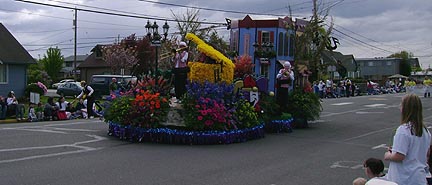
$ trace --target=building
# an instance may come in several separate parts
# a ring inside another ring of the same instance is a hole
[[[354,60],[356,60],[359,66],[360,75],[363,79],[381,82],[384,82],[387,78],[388,77],[400,73],[400,64],[403,60],[399,58],[357,58]],[[415,68],[420,66],[418,58],[411,58],[409,60],[411,67]]]
[[[239,56],[248,55],[252,57],[255,66],[254,71],[257,76],[263,76],[267,78],[269,91],[274,91],[275,89],[276,75],[284,62],[289,60],[294,66],[294,49],[295,31],[293,22],[290,17],[279,18],[275,19],[257,20],[253,20],[248,14],[243,20],[233,20],[231,23],[230,38],[230,47],[231,51],[236,51]]]
[[[61,76],[64,78],[70,77],[74,75],[74,63],[75,57],[72,55],[65,58],[64,57],[64,62],[63,67],[60,72],[60,76]],[[85,61],[85,59],[90,55],[77,55],[76,58],[76,67],[78,66]],[[80,78],[79,76],[80,72],[78,69],[76,72],[78,80]]]
[[[350,55],[343,55],[341,52],[331,51],[326,50],[321,53],[321,59],[323,63],[324,64],[328,65],[327,70],[329,77],[334,80],[339,80],[345,77],[351,78],[351,79],[360,77],[360,74],[359,67],[356,60],[352,54]]]
[[[27,85],[27,66],[30,64],[36,64],[35,60],[13,36],[1,22],[0,25],[0,96],[6,96],[9,91],[14,91],[17,97],[24,96],[24,92]]]
[[[103,60],[103,54],[102,49],[103,45],[96,45],[91,51],[92,53],[77,67],[80,71],[80,74],[81,80],[86,80],[84,81],[90,82],[92,75],[104,75],[117,74],[121,74],[121,71],[115,71],[115,73],[112,73],[112,71],[111,67],[108,63]],[[130,70],[125,69],[127,70],[124,70],[123,74],[130,74]]]

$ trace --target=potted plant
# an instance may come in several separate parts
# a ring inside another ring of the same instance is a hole
[[[288,102],[288,108],[287,112],[291,113],[294,119],[293,126],[297,128],[308,128],[308,121],[312,121],[318,119],[320,114],[322,110],[321,102],[318,96],[314,92],[305,91],[302,89],[297,89],[289,93]]]

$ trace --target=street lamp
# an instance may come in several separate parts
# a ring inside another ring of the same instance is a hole
[[[151,25],[149,19],[146,24],[145,27],[147,31],[147,37],[151,42],[151,46],[154,46],[156,50],[155,67],[155,75],[156,79],[157,79],[158,75],[158,57],[159,59],[158,53],[158,49],[161,45],[161,40],[162,38],[158,31],[159,26],[157,24],[155,20],[153,25]],[[166,40],[167,35],[168,35],[169,26],[166,21],[162,28],[163,28],[163,37],[164,35],[163,41]],[[156,80],[156,85],[157,85],[158,80]]]

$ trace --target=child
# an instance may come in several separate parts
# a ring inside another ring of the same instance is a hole
[[[43,119],[44,121],[44,113],[43,111],[44,109],[41,102],[40,101],[37,105],[37,107],[35,107],[35,111],[37,119],[38,120],[42,121]]]
[[[30,102],[29,106],[28,121],[30,122],[34,122],[38,121],[36,114],[35,107],[34,109],[35,104],[31,102]]]

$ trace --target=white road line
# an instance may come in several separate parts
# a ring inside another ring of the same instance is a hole
[[[17,128],[9,128],[9,130],[18,130],[25,131],[40,132],[52,133],[61,134],[68,134],[68,133],[60,131],[49,130],[45,129],[33,129]]]
[[[356,112],[356,114],[382,114],[385,112],[370,112],[362,111],[358,111],[360,112]]]
[[[379,130],[373,131],[368,133],[353,137],[343,140],[344,142],[360,138],[368,136],[374,134],[385,131],[394,129],[397,127],[389,127],[391,128],[387,128]]]
[[[103,147],[97,148],[85,146],[79,146],[82,144],[86,144],[105,140],[108,138],[95,135],[86,135],[95,139],[80,142],[76,142],[72,144],[65,144],[48,146],[30,147],[17,148],[5,149],[0,149],[0,152],[22,151],[30,150],[34,150],[47,149],[56,148],[71,147],[81,149],[81,150],[72,151],[55,153],[42,155],[38,155],[20,158],[14,159],[4,160],[0,160],[0,164],[3,163],[7,163],[33,159],[50,157],[64,155],[93,151],[101,149]]]
[[[347,105],[355,103],[353,102],[341,102],[343,103],[339,103],[329,104],[332,105],[338,106],[343,105]]]
[[[387,144],[383,144],[379,145],[372,147],[372,149],[384,148],[387,149],[388,148]]]
[[[368,105],[363,105],[366,107],[379,107],[387,105],[385,104],[372,104]]]

